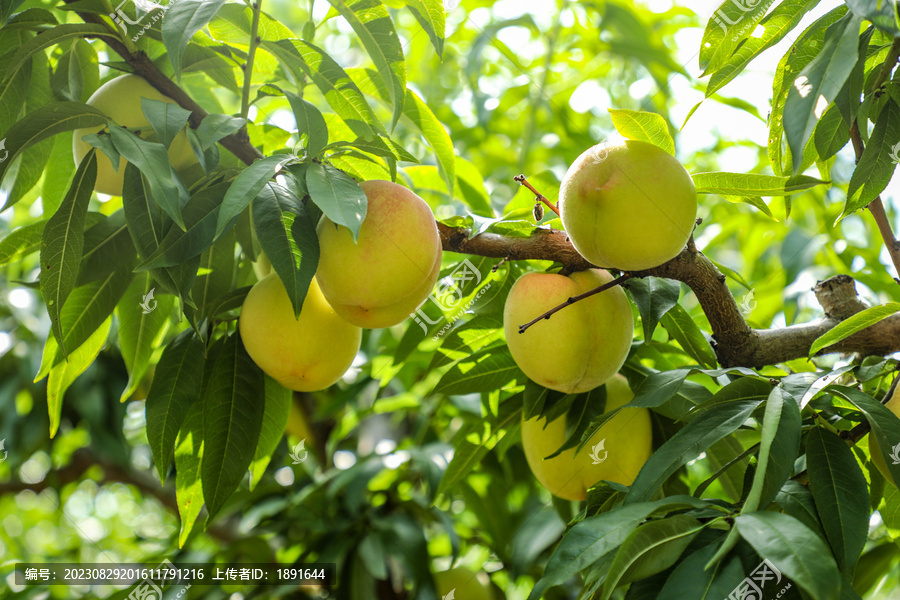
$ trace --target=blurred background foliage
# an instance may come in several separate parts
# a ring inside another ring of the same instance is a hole
[[[313,412],[314,429],[330,434],[303,464],[293,465],[288,451],[301,438],[291,435],[282,440],[262,481],[251,493],[244,485],[204,533],[196,529],[182,550],[178,546],[179,524],[171,481],[162,488],[154,478],[144,427],[145,382],[125,404],[118,401],[128,379],[120,353],[111,341],[66,394],[59,434],[49,440],[45,382],[33,384],[50,324],[33,284],[38,275],[37,253],[20,260],[5,255],[0,277],[0,431],[8,456],[0,465],[0,576],[7,577],[13,561],[128,562],[280,561],[338,561],[349,576],[341,597],[374,598],[386,564],[412,570],[445,568],[454,560],[491,574],[492,584],[510,600],[525,599],[576,506],[553,498],[533,480],[513,433],[479,456],[477,467],[448,493],[437,492],[460,431],[475,435],[483,414],[481,396],[426,395],[441,374],[433,368],[433,348],[411,344],[415,323],[365,333],[362,355],[340,385],[301,399]],[[404,44],[409,82],[449,131],[456,155],[457,195],[484,199],[481,217],[499,217],[533,205],[534,197],[512,180],[520,172],[553,202],[566,166],[590,145],[616,136],[607,108],[646,110],[662,114],[676,133],[677,155],[691,173],[718,170],[769,174],[765,123],[774,66],[786,47],[781,44],[683,122],[706,88],[696,68],[700,35],[715,5],[704,1],[680,8],[666,2],[477,0],[447,1],[447,37],[441,58],[401,0],[389,0],[390,11]],[[836,224],[854,162],[846,148],[822,175],[836,182],[795,195],[789,219],[782,198],[765,199],[775,219],[747,204],[712,195],[701,198],[697,246],[729,271],[729,286],[739,300],[751,292],[753,326],[776,327],[813,320],[820,311],[809,291],[816,280],[849,272],[859,281],[862,295],[873,304],[886,300],[894,283],[885,274],[880,240],[867,214],[855,214]],[[264,0],[264,10],[296,33],[314,23],[316,40],[348,70],[370,66],[350,28],[324,1]],[[251,112],[250,138],[268,154],[293,143],[294,120],[285,99],[260,95]],[[183,77],[183,85],[210,112],[237,112],[241,98],[218,82],[238,77],[238,65],[207,67],[200,62]],[[404,169],[442,219],[465,212],[440,185],[427,185],[433,158],[417,133],[402,121],[392,135],[426,165]],[[42,181],[15,207],[0,214],[0,237],[38,218],[49,181]],[[125,597],[113,588],[16,588],[8,578],[0,597]],[[193,587],[188,597],[231,598],[303,595],[295,589]],[[893,513],[873,519],[869,549],[900,536],[900,499],[888,485]],[[670,492],[694,488],[720,466],[711,454],[684,468]],[[663,370],[694,363],[684,352],[637,349],[645,366]],[[706,496],[738,500],[743,482],[729,475],[710,486]],[[867,598],[889,598],[900,585],[897,569],[888,578],[872,577]],[[264,84],[277,65],[262,50],[253,83]],[[213,22],[211,33],[238,46],[247,43],[225,23]],[[160,67],[171,69],[151,34],[142,44]],[[94,41],[82,50],[92,63],[114,60]],[[702,330],[710,331],[691,294],[682,301]],[[120,207],[120,200],[93,201],[92,209],[109,215]],[[875,557],[883,573],[898,562],[896,550]],[[549,591],[547,598],[575,598],[575,583]],[[757,432],[745,431],[732,442],[745,448],[759,441]],[[68,47],[65,43],[48,55],[55,73]],[[503,302],[483,302],[477,310],[497,315]],[[72,135],[60,137],[52,151],[65,153]],[[885,195],[895,222],[897,213],[892,186]],[[20,8],[54,6],[56,2],[28,0]],[[794,371],[815,369],[810,361],[795,361]],[[55,11],[60,20],[78,21],[74,14]],[[658,432],[673,424],[656,415]],[[379,115],[389,122],[390,107],[381,105]],[[306,98],[322,106],[311,85]],[[86,81],[82,99],[99,83]],[[664,343],[668,334],[659,327],[655,335]],[[223,150],[223,164],[238,162]],[[817,16],[835,3],[823,2]],[[478,265],[488,274],[493,262]]]

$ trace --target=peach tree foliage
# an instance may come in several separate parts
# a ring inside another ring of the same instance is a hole
[[[562,449],[582,446],[604,420],[603,391],[563,395],[532,384],[520,373],[503,340],[502,307],[512,281],[528,271],[566,268],[549,250],[520,261],[477,249],[485,233],[511,246],[562,225],[553,213],[533,214],[534,197],[511,181],[521,170],[553,203],[562,167],[612,131],[675,152],[669,80],[686,76],[667,46],[680,26],[703,24],[688,9],[675,7],[666,18],[616,2],[563,6],[547,24],[527,15],[478,27],[453,19],[459,38],[446,37],[449,14],[437,0],[331,0],[328,18],[316,21],[305,6],[266,0],[261,8],[240,2],[183,0],[145,15],[126,2],[124,24],[112,21],[107,0],[13,0],[0,6],[0,131],[7,156],[0,165],[8,227],[0,241],[4,286],[39,289],[50,333],[13,332],[42,351],[30,361],[4,355],[3,371],[38,398],[26,421],[40,426],[42,435],[0,431],[35,451],[68,426],[91,427],[100,453],[130,452],[127,442],[99,431],[121,425],[117,402],[146,400],[146,436],[160,484],[174,485],[181,528],[171,547],[188,549],[228,516],[245,518],[279,543],[252,532],[252,548],[221,549],[221,557],[274,556],[278,544],[292,550],[279,558],[336,561],[345,597],[404,597],[387,582],[403,579],[414,598],[437,598],[430,558],[480,547],[503,565],[492,580],[501,589],[523,581],[532,598],[625,594],[628,598],[725,598],[765,557],[794,585],[784,598],[861,598],[900,562],[900,495],[872,465],[863,434],[875,435],[895,482],[900,472],[888,455],[900,439],[900,421],[880,403],[896,371],[896,359],[818,354],[898,312],[890,303],[826,331],[800,355],[771,364],[723,365],[723,349],[710,343],[718,325],[688,289],[662,271],[626,282],[639,326],[624,373],[637,395],[630,405],[652,409],[655,451],[631,487],[601,482],[579,507],[540,495],[517,444],[521,417],[565,414],[568,438]],[[897,297],[889,261],[880,260],[881,238],[871,218],[894,171],[900,134],[900,88],[894,78],[900,28],[893,4],[848,0],[800,30],[797,26],[817,0],[728,1],[707,22],[698,57],[706,79],[694,83],[709,99],[762,118],[767,111],[721,94],[754,58],[786,37],[793,42],[774,75],[768,146],[743,173],[719,171],[714,151],[688,159],[706,221],[695,232],[704,252],[727,277],[725,293],[756,293],[753,327],[810,322],[817,314],[786,286],[849,272],[874,293]],[[265,251],[298,313],[320,256],[315,226],[321,215],[357,231],[367,207],[358,180],[395,179],[425,197],[447,232],[442,274],[451,279],[463,267],[478,275],[455,291],[459,304],[429,302],[403,326],[366,332],[358,375],[304,399],[317,439],[308,441],[315,467],[299,468],[289,494],[272,479],[290,450],[284,434],[292,394],[262,373],[246,354],[235,326],[239,307],[256,278],[252,262]],[[153,136],[137,136],[84,102],[103,81],[118,72],[137,72],[180,104],[144,103]],[[393,420],[409,460],[395,470],[371,452],[343,472],[330,459],[335,450],[356,449],[357,427],[367,417],[387,414]],[[597,119],[566,107],[579,83],[592,78],[608,85],[615,109]],[[102,201],[93,193],[98,158],[128,161],[122,198]],[[165,159],[167,144],[184,128],[198,163],[192,171],[178,174]],[[124,375],[97,387],[103,408],[93,414],[76,397],[88,370]],[[518,56],[500,34],[506,28],[523,29],[547,51],[536,59]],[[71,160],[73,130],[103,127],[80,165]],[[655,93],[639,103],[620,88],[643,77],[655,82]],[[356,62],[329,52],[348,37]],[[885,525],[869,535],[870,516],[877,509]],[[700,112],[690,115],[692,127],[712,128]],[[465,501],[465,518],[456,519],[452,501]],[[462,98],[470,99],[470,112],[449,108]],[[294,127],[285,129],[277,111],[293,115]],[[855,149],[859,164],[838,153]]]

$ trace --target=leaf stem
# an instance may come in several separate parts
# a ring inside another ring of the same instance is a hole
[[[252,7],[253,11],[248,56],[247,61],[244,66],[244,77],[242,94],[241,117],[247,119],[249,113],[250,103],[250,97],[253,69],[256,50],[261,40],[258,35],[260,17],[262,0],[256,0]]]
[[[544,319],[548,319],[557,312],[568,306],[619,285],[628,280],[634,277],[631,273],[626,273],[613,280],[596,288],[575,296],[569,298],[564,302],[554,307],[527,323],[519,326],[519,334],[523,333],[531,326]]]

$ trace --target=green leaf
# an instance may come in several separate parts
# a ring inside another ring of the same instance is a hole
[[[695,600],[725,600],[744,579],[745,573],[739,558],[735,556],[728,561],[720,561],[707,570],[703,569],[716,552],[719,544],[715,542],[690,554],[678,565],[667,579],[656,600],[682,600],[688,598]]]
[[[681,306],[677,304],[662,316],[660,322],[667,331],[677,340],[684,350],[700,364],[711,369],[715,368],[717,361],[716,356],[709,342],[687,312]]]
[[[315,106],[291,92],[285,91],[285,95],[288,99],[295,117],[299,135],[307,137],[306,152],[308,157],[313,158],[318,157],[327,144],[329,138],[327,125],[321,113]]]
[[[648,112],[620,109],[608,109],[614,126],[619,133],[628,139],[647,142],[652,144],[666,151],[673,156],[675,152],[674,141],[664,118],[659,114]]]
[[[245,126],[246,120],[242,118],[223,114],[211,114],[203,119],[196,131],[201,143],[201,147],[204,151],[208,149],[221,139],[235,133]]]
[[[859,312],[844,320],[814,341],[809,352],[809,356],[814,356],[820,351],[831,346],[864,329],[868,328],[900,311],[900,303],[891,302],[886,304],[872,307]]]
[[[895,3],[885,0],[873,2],[870,0],[845,0],[845,3],[851,11],[860,17],[872,23],[879,29],[885,32],[892,37],[900,36],[900,26],[897,19]]]
[[[106,276],[113,271],[118,269],[131,270],[135,261],[136,253],[133,242],[128,233],[123,211],[119,210],[90,228],[86,228],[84,234],[84,246],[76,284],[80,286]]]
[[[41,269],[40,290],[51,320],[51,328],[64,356],[66,351],[60,315],[67,298],[75,286],[79,267],[82,258],[84,225],[90,199],[93,191],[97,170],[96,152],[92,149],[81,162],[69,191],[58,210],[48,221],[42,233],[40,259]]]
[[[844,5],[830,11],[824,16],[818,19],[803,32],[788,52],[782,57],[776,70],[773,85],[773,97],[769,120],[768,154],[772,168],[776,175],[782,175],[793,168],[786,164],[785,155],[783,116],[784,108],[795,80],[802,70],[816,57],[823,44],[823,39],[829,25],[833,24],[846,14],[847,10]],[[789,147],[786,154],[791,155]]]
[[[900,480],[900,464],[896,463],[891,455],[891,451],[900,439],[900,420],[894,415],[892,411],[870,396],[856,389],[844,386],[830,385],[827,389],[852,403],[863,413],[871,428],[870,436],[875,435],[887,468],[895,482]]]
[[[406,66],[402,46],[386,7],[378,0],[329,0],[330,4],[348,21],[372,59],[381,78],[388,89],[393,107],[392,123],[391,128],[395,127],[403,112],[406,84]]]
[[[0,164],[0,181],[17,155],[29,147],[56,134],[80,128],[97,127],[107,124],[107,120],[104,114],[98,110],[85,104],[69,102],[59,102],[42,107],[30,113],[12,126],[3,138],[6,142],[5,147],[9,154],[6,160]],[[4,210],[9,207],[9,203],[0,210]]]
[[[261,246],[286,289],[294,310],[295,317],[299,317],[308,289],[317,268],[319,257],[319,247],[315,223],[302,201],[283,186],[271,182],[266,185],[253,202],[253,223]]]
[[[290,70],[299,75],[303,73],[310,77],[322,93],[329,104],[358,137],[371,138],[375,132],[387,133],[358,87],[340,65],[321,49],[308,42],[294,39],[290,40],[285,39],[277,42],[262,41],[262,47],[271,52]]]
[[[24,63],[37,53],[72,38],[84,38],[98,36],[109,36],[109,30],[104,26],[99,24],[79,23],[58,25],[41,33],[23,44],[7,65],[6,72],[8,77],[15,73],[23,67]]]
[[[607,575],[601,600],[608,600],[618,586],[641,580],[661,572],[674,565],[693,539],[705,526],[691,516],[682,514],[663,519],[651,521],[639,527],[624,540],[615,557]]]
[[[820,162],[829,159],[844,147],[849,142],[849,127],[845,121],[838,104],[833,104],[827,110],[818,123],[814,132],[813,140]]]
[[[246,352],[239,335],[237,332],[229,337],[216,358],[210,377],[210,382],[201,399],[205,414],[203,427],[204,457],[201,467],[203,495],[210,518],[214,517],[241,482],[253,459],[261,431],[265,406],[265,380],[263,374]]]
[[[454,451],[453,457],[443,474],[438,488],[437,495],[443,494],[452,488],[482,462],[487,453],[491,450],[509,433],[510,429],[517,427],[521,414],[520,410],[512,410],[502,416],[498,423],[493,426],[486,422],[477,423],[467,428],[460,429],[453,443]]]
[[[265,186],[286,163],[294,159],[293,156],[279,154],[260,159],[245,169],[235,178],[222,201],[217,220],[215,234],[216,239],[222,235],[229,225],[251,202]]]
[[[745,422],[760,403],[759,399],[733,401],[710,408],[689,423],[663,444],[647,461],[630,488],[625,500],[625,505],[644,501],[657,491],[669,476],[689,461],[694,459],[713,444],[734,432]]]
[[[125,269],[118,269],[99,279],[73,289],[63,307],[60,317],[65,347],[74,348],[84,343],[112,312],[127,288],[132,278],[131,272]],[[50,368],[60,362],[67,359],[55,338],[49,336],[45,343],[41,366],[36,380],[40,380],[48,373]]]
[[[428,35],[439,57],[442,57],[443,47],[445,36],[445,10],[442,0],[405,0],[405,4]]]
[[[159,141],[168,149],[177,135],[187,124],[191,111],[182,108],[173,102],[167,102],[145,98],[141,98],[141,104],[143,113],[153,128]]]
[[[58,60],[56,70],[51,76],[52,91],[58,99],[79,102],[86,102],[92,91],[99,87],[99,69],[97,53],[89,43],[83,39],[74,41]]]
[[[331,146],[342,147],[352,147],[377,156],[388,158],[388,159],[419,163],[419,160],[408,151],[395,141],[382,134],[376,134],[371,140],[367,140],[360,138],[351,142],[337,142]]]
[[[793,159],[794,174],[799,172],[805,148],[819,119],[840,91],[856,64],[858,56],[858,39],[862,19],[849,13],[826,30],[823,48],[793,81],[785,103],[783,116],[784,128]]]
[[[308,168],[306,174],[306,184],[311,199],[333,223],[347,227],[351,231],[354,242],[358,239],[360,229],[367,213],[367,197],[357,182],[341,171],[330,166],[320,163],[311,163]]]
[[[420,97],[410,90],[407,90],[404,108],[404,113],[419,130],[435,154],[438,170],[446,183],[449,194],[453,194],[455,177],[455,157],[452,140],[444,127],[431,110]]]
[[[753,174],[722,172],[694,173],[692,177],[698,194],[717,194],[731,196],[781,196],[790,195],[828,182],[803,175],[791,178],[760,174]]]
[[[129,163],[125,166],[125,175],[123,185],[123,210],[130,234],[139,253],[144,257],[149,256],[155,252],[164,238],[167,226],[172,226],[171,222],[166,223],[160,208],[152,199],[147,181],[133,164]],[[173,294],[185,293],[189,289],[197,270],[199,258],[193,263],[189,261],[176,267],[149,270],[154,279],[169,292]]]
[[[869,523],[869,500],[868,485],[853,453],[844,440],[822,427],[813,427],[807,438],[807,467],[809,475],[809,483],[824,530],[839,566],[844,573],[852,575],[854,568],[867,540]]]
[[[786,399],[780,386],[775,388],[769,396],[764,417],[757,471],[764,470],[764,478],[757,497],[751,488],[751,496],[756,498],[757,508],[765,509],[775,498],[793,472],[794,465],[800,451],[802,424],[799,405],[790,395]],[[773,408],[769,409],[769,403],[776,404]],[[759,468],[764,463],[765,469]],[[754,473],[754,487],[756,481]],[[777,406],[778,412],[774,411]],[[765,451],[766,457],[762,456]]]
[[[180,80],[183,56],[186,48],[194,34],[207,25],[216,15],[227,0],[178,0],[177,4],[173,3],[168,7],[162,20],[162,39],[175,72]]]
[[[506,347],[488,347],[453,365],[440,379],[434,389],[433,393],[452,395],[491,391],[501,388],[513,380],[523,381],[524,377]]]
[[[49,433],[51,438],[54,437],[59,427],[63,397],[66,391],[80,374],[84,372],[95,360],[105,343],[109,333],[112,319],[108,317],[83,343],[69,353],[66,360],[62,360],[56,363],[49,370],[49,374],[46,393],[50,424]]]
[[[181,521],[179,536],[179,548],[184,547],[203,506],[203,494],[201,478],[201,468],[204,446],[203,430],[204,420],[204,407],[202,402],[194,402],[182,417],[180,428],[175,430],[178,434],[175,443],[174,456],[176,467],[176,500]],[[201,358],[200,368],[202,372],[202,356],[198,354]],[[195,373],[198,379],[200,373]]]
[[[705,96],[709,98],[737,76],[759,55],[779,42],[792,30],[798,25],[807,12],[819,4],[819,0],[784,0],[758,23],[762,30],[761,36],[751,35],[734,52],[712,75],[707,86]],[[710,23],[715,24],[714,18]]]
[[[735,525],[740,534],[754,549],[762,557],[769,561],[781,572],[817,600],[836,600],[840,597],[841,582],[839,572],[831,553],[823,541],[799,521],[786,514],[762,511],[738,516],[735,520]]]
[[[231,183],[224,182],[202,189],[194,194],[183,209],[184,230],[172,227],[163,238],[157,249],[137,266],[137,270],[165,267],[175,267],[192,258],[197,257],[213,244],[221,204]],[[233,225],[233,221],[225,225],[229,227]]]
[[[176,453],[176,439],[191,408],[199,396],[204,360],[204,347],[199,338],[190,330],[186,330],[168,344],[165,348],[155,369],[151,386],[146,398],[146,409],[147,437],[161,481],[164,482],[174,453]]]
[[[13,263],[38,250],[40,246],[43,231],[47,223],[47,219],[22,226],[10,232],[0,243],[0,266]]]
[[[732,55],[751,35],[760,21],[768,10],[774,0],[763,0],[753,3],[744,3],[725,0],[711,16],[702,37],[698,63],[703,71],[701,76],[714,73],[724,66]]]
[[[610,552],[618,548],[645,519],[657,512],[668,512],[685,508],[708,508],[707,502],[688,496],[680,495],[649,502],[620,507],[599,515],[588,517],[571,527],[557,546],[548,562],[543,575],[529,594],[528,600],[538,600],[549,588],[562,584]]]
[[[214,316],[211,311],[215,309],[219,299],[224,295],[233,292],[235,281],[235,248],[236,236],[233,230],[217,241],[201,254],[199,267],[197,276],[191,288],[191,296],[198,311],[189,308],[185,312],[191,322],[195,324],[202,323],[203,319]]]
[[[284,435],[289,415],[292,398],[292,392],[268,376],[265,376],[265,406],[260,434],[253,459],[250,466],[250,481],[249,486],[251,491],[258,485],[269,463],[273,452]]]
[[[124,294],[115,311],[118,321],[118,337],[119,345],[129,376],[128,382],[120,397],[120,401],[125,401],[132,395],[147,371],[153,353],[162,343],[174,305],[175,297],[170,295],[162,295],[156,298],[154,292],[154,282],[147,272],[136,277]]]
[[[878,117],[871,135],[851,177],[843,217],[866,206],[886,188],[892,177],[900,155],[900,106],[893,98],[889,98]]]
[[[110,124],[110,134],[117,151],[130,163],[137,167],[147,179],[153,199],[178,226],[184,230],[185,226],[181,210],[189,199],[189,194],[184,184],[170,163],[165,146],[156,142],[150,142],[121,127]]]
[[[625,285],[640,314],[645,340],[650,341],[655,329],[663,315],[676,305],[680,294],[680,286],[678,282],[662,278],[652,277],[648,277],[641,279],[632,279]]]

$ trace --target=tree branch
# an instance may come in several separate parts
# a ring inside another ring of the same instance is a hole
[[[192,128],[197,128],[208,113],[174,82],[159,70],[144,52],[140,51],[132,53],[117,37],[111,35],[99,37],[113,50],[138,74],[148,81],[151,85],[163,94],[171,98],[183,108],[192,111],[188,122]],[[263,156],[250,142],[246,130],[242,130],[221,139],[220,143],[242,161],[248,165]],[[105,25],[103,18],[97,15],[79,12],[78,15],[86,22]],[[78,0],[63,0],[68,5]]]
[[[711,261],[689,244],[678,256],[658,267],[644,271],[629,273],[634,277],[658,276],[683,282],[693,291],[712,328],[713,346],[722,367],[743,366],[755,368],[807,357],[813,341],[845,319],[867,307],[856,295],[854,279],[841,275],[818,284],[815,291],[826,317],[815,323],[770,329],[753,329],[747,323],[725,282],[726,278]],[[528,238],[510,238],[491,233],[483,233],[469,240],[469,229],[449,227],[438,223],[444,250],[454,252],[514,260],[537,259],[560,262],[568,272],[595,267],[578,254],[563,231],[539,228]],[[900,350],[900,313],[822,350],[820,354],[837,352],[885,355]]]

